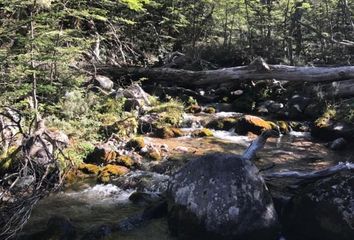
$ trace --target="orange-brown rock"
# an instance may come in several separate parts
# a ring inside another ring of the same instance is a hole
[[[129,169],[123,166],[113,165],[109,164],[102,169],[98,176],[98,181],[102,183],[107,183],[110,181],[112,176],[116,176],[115,177],[123,175],[129,172]]]
[[[167,139],[165,138],[169,138],[180,137],[184,135],[183,131],[179,130],[181,129],[175,128],[166,127],[163,127],[156,129],[155,134],[156,137]]]
[[[117,157],[117,154],[115,150],[108,144],[102,144],[104,145],[96,146],[93,152],[89,154],[85,160],[85,163],[104,164],[107,163],[114,162]]]
[[[100,171],[100,167],[96,165],[92,164],[87,164],[83,163],[85,164],[80,164],[78,168],[81,171],[86,174],[89,174],[98,175],[99,171]]]
[[[272,129],[272,125],[267,121],[262,119],[262,118],[250,115],[245,115],[237,121],[236,127],[236,131],[238,134],[245,135],[249,132],[251,132],[258,135],[263,131]]]

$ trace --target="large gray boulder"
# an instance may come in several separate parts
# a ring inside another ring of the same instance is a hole
[[[354,175],[352,170],[348,170],[336,174],[332,176],[321,179],[307,186],[294,197],[284,210],[284,217],[283,222],[287,239],[292,240],[296,240],[300,239],[305,240],[350,240],[354,239]]]
[[[258,170],[252,162],[248,158],[236,156],[231,154],[217,153],[205,156],[190,162],[179,171],[172,176],[167,193],[169,209],[168,221],[171,232],[182,239],[245,239],[249,240],[256,239],[276,239],[279,228],[277,215],[273,205],[272,198]],[[246,150],[245,157],[250,153]]]

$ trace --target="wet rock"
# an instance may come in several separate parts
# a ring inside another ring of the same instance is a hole
[[[236,125],[238,118],[226,117],[228,118],[220,118],[212,120],[208,123],[207,122],[206,128],[208,128],[218,130],[226,130],[226,131],[236,127]]]
[[[96,165],[92,164],[80,164],[78,168],[80,171],[86,174],[89,174],[98,175],[98,174],[100,171],[100,167]]]
[[[129,172],[129,169],[123,166],[121,166],[113,165],[109,164],[102,169],[98,176],[98,181],[102,183],[109,183],[112,177],[116,177],[121,176]]]
[[[346,148],[347,146],[347,141],[343,138],[339,138],[335,140],[329,144],[329,148],[333,150],[342,150]]]
[[[191,133],[191,136],[194,137],[212,137],[214,135],[212,131],[210,129],[204,128],[202,129],[196,130]]]
[[[161,195],[156,193],[146,192],[136,191],[129,196],[129,200],[135,204],[142,205],[151,205],[151,204],[160,200],[161,200]]]
[[[326,178],[318,180],[314,183],[307,186],[291,200],[284,212],[284,226],[286,231],[287,239],[292,240],[302,239],[307,240],[313,239],[330,240],[336,239],[349,240],[353,239],[354,233],[354,177],[353,173],[348,170]]]
[[[236,129],[235,129],[238,134],[245,135],[249,132],[251,132],[255,134],[261,134],[262,131],[266,130],[270,130],[272,129],[272,125],[267,121],[263,120],[262,118],[250,115],[245,115],[245,116],[241,118],[238,120],[236,125]]]
[[[160,174],[152,172],[138,170],[136,171],[127,173],[126,175],[119,177],[113,181],[113,183],[123,189],[129,189],[134,188],[138,190],[136,191],[143,192],[150,192],[161,193],[166,191],[169,178],[167,175]]]
[[[157,128],[155,132],[155,136],[157,137],[166,139],[167,138],[171,138],[180,137],[184,135],[183,131],[177,128],[163,127],[159,127],[161,128]]]
[[[169,209],[168,218],[168,222],[171,232],[182,239],[246,239],[250,240],[257,239],[275,239],[278,231],[278,224],[277,215],[274,208],[271,196],[261,176],[259,175],[258,170],[250,161],[244,161],[234,155],[228,154],[217,153],[205,156],[189,163],[179,171],[173,175],[167,192]]]

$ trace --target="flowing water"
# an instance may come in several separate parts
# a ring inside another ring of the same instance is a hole
[[[24,229],[24,233],[31,233],[45,228],[46,223],[51,216],[65,216],[71,219],[77,230],[80,235],[102,224],[115,223],[144,209],[130,202],[128,198],[134,189],[123,190],[116,186],[111,184],[105,185],[98,185],[91,183],[81,183],[62,192],[53,195],[41,201],[33,211],[31,219]],[[263,151],[259,153],[259,159],[255,161],[256,165],[261,168],[265,168],[271,166],[268,171],[304,170],[308,171],[318,169],[346,161],[354,161],[354,151],[334,152],[328,149],[321,143],[314,142],[311,138],[308,133],[291,132],[289,135],[283,136],[277,139],[271,139]],[[210,152],[220,151],[221,152],[231,152],[240,155],[252,140],[252,137],[239,136],[232,131],[214,131],[214,138],[197,138],[185,137],[173,139],[162,139],[146,138],[146,141],[157,145],[162,144],[168,145],[171,158],[174,154],[190,158]],[[118,239],[127,240],[148,239],[170,240],[175,239],[169,235],[167,223],[166,219],[162,219],[154,220],[130,232],[116,233],[106,239]],[[189,129],[185,128],[184,130],[189,131],[196,128]],[[199,127],[197,123],[194,127]]]

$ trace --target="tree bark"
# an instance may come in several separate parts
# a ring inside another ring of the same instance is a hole
[[[285,81],[309,82],[313,83],[340,81],[345,80],[354,79],[354,66],[332,67],[297,67],[282,65],[268,65],[260,57],[247,66],[235,67],[215,70],[195,71],[167,68],[122,68],[114,66],[102,66],[98,68],[99,73],[108,74],[114,78],[118,78],[125,75],[130,75],[136,78],[148,78],[148,81],[167,85],[168,86],[179,86],[188,88],[219,87],[230,87],[239,85],[240,81],[274,80]]]

